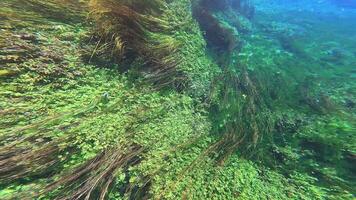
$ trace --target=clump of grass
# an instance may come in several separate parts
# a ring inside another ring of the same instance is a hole
[[[173,31],[168,20],[162,13],[164,8],[168,6],[166,2],[161,0],[147,1],[134,1],[92,0],[90,4],[92,11],[92,16],[98,26],[97,33],[100,37],[99,41],[108,46],[102,51],[108,51],[119,61],[131,54],[143,57],[146,65],[151,74],[155,74],[155,82],[167,82],[169,77],[174,76],[177,65],[179,61],[173,56],[180,46],[179,41],[172,37]]]
[[[94,50],[92,57],[96,54],[110,54],[117,62],[135,60],[139,58],[142,62],[139,67],[135,69],[143,74],[144,78],[158,87],[158,88],[171,87],[181,90],[193,87],[203,87],[207,88],[208,84],[202,82],[209,82],[216,67],[209,58],[205,55],[205,43],[198,27],[192,16],[190,8],[191,2],[186,0],[174,2],[169,2],[160,0],[148,1],[140,1],[132,0],[128,1],[118,0],[92,0],[90,2],[92,13],[91,15],[97,26],[96,32],[97,46]],[[192,63],[194,59],[196,62]]]
[[[43,192],[47,193],[56,189],[61,188],[57,198],[74,199],[78,199],[83,198],[88,199],[96,197],[101,200],[106,198],[108,194],[110,186],[115,182],[116,176],[122,170],[127,171],[128,167],[138,163],[140,159],[139,155],[143,152],[143,148],[137,145],[132,145],[125,148],[114,148],[106,150],[92,159],[88,161],[68,174],[46,187]]]
[[[4,28],[16,27],[27,28],[46,24],[50,21],[57,22],[63,22],[69,24],[83,22],[83,19],[85,19],[86,4],[83,2],[75,0],[50,0],[46,1],[34,0],[5,0],[0,3],[1,7],[0,18],[4,19],[0,24],[1,25],[5,25]],[[9,20],[12,23],[8,23]]]
[[[273,121],[271,117],[272,116],[262,97],[265,95],[260,89],[259,82],[245,69],[238,71],[226,68],[219,79],[219,84],[216,85],[211,94],[211,116],[214,126],[213,132],[221,138],[220,144],[215,147],[215,151],[219,153],[218,161],[221,165],[232,154],[239,150],[241,155],[250,156],[256,154],[256,148],[273,130]]]

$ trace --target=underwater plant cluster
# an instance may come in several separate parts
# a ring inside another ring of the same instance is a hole
[[[295,0],[78,0],[0,0],[0,199],[84,199],[89,200],[194,199],[234,199],[249,200],[280,199],[313,200],[318,199],[353,200],[356,196],[356,3],[352,0]]]

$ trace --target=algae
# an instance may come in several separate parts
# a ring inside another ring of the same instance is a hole
[[[39,1],[4,0],[0,5],[0,197],[6,199],[307,199],[353,199],[355,195],[355,117],[356,89],[351,71],[355,58],[349,55],[356,42],[337,33],[337,24],[331,30],[332,19],[324,16],[328,21],[316,24],[312,30],[305,22],[289,20],[296,14],[291,12],[282,19],[276,10],[264,10],[263,14],[248,1],[128,1],[116,0],[71,1],[50,0],[45,2]],[[315,14],[304,13],[309,22],[316,22]],[[119,13],[112,8],[119,8],[129,12]],[[335,42],[325,43],[331,36]],[[209,16],[210,20],[202,19],[201,16]],[[210,22],[217,32],[208,27]],[[327,34],[318,34],[327,30]],[[311,37],[315,43],[309,43]]]

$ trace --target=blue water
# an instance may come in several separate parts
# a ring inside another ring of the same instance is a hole
[[[99,195],[108,199],[197,199],[239,199],[244,200],[267,199],[323,199],[355,200],[356,194],[356,0],[110,0],[91,0],[97,3],[89,6],[86,0],[22,0],[0,0],[0,50],[0,137],[0,200],[5,195],[12,199],[42,195],[40,191],[47,191],[43,199],[85,197],[96,200]],[[103,7],[98,10],[94,5]]]

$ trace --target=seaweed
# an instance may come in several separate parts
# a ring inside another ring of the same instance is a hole
[[[301,35],[274,34],[276,24],[269,18],[259,19],[251,1],[225,0],[178,1],[146,0],[36,1],[6,0],[1,2],[0,71],[0,196],[5,199],[270,199],[352,199],[355,192],[355,145],[354,86],[352,76],[345,76],[351,69],[343,66],[354,61],[347,50],[340,52],[329,52],[331,57],[345,61],[341,68],[331,67],[333,60],[324,60],[317,47],[305,44]],[[285,22],[282,32],[299,30]],[[263,25],[255,27],[255,20],[262,20]]]
[[[180,41],[173,37],[173,29],[180,24],[172,24],[168,16],[164,16],[164,8],[169,6],[166,2],[158,0],[152,1],[121,1],[99,0],[96,1],[91,1],[90,5],[92,9],[92,15],[98,26],[98,33],[100,38],[98,44],[103,42],[107,45],[108,51],[111,51],[113,56],[119,61],[124,57],[128,59],[126,55],[136,55],[142,57],[145,61],[145,67],[151,75],[150,81],[159,85],[175,85],[178,83],[172,83],[172,77],[176,77],[184,82],[185,76],[177,70],[181,58],[174,54],[182,45]]]

